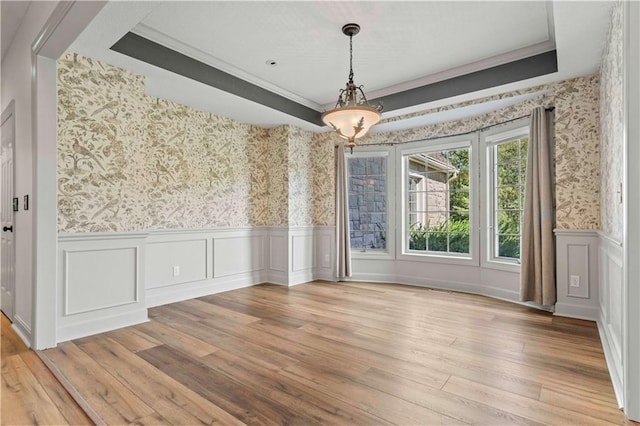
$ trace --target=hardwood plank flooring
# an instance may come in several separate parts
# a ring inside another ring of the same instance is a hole
[[[539,424],[633,424],[618,410],[596,328],[592,322],[563,319],[522,306],[473,295],[391,284],[313,282],[289,288],[266,284],[154,308],[149,311],[151,322],[62,344],[43,352],[105,423],[168,424],[375,424],[488,424],[492,425]]]
[[[75,402],[40,359],[35,352],[28,349],[17,335],[11,328],[11,324],[5,316],[1,314],[1,340],[0,344],[2,371],[2,383],[0,393],[0,425],[59,424],[93,424],[84,412]]]

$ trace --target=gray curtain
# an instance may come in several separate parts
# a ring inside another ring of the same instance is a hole
[[[344,147],[344,143],[339,143],[335,148],[335,196],[336,224],[335,228],[336,232],[336,254],[337,252],[335,276],[338,280],[351,276],[351,256],[350,243],[349,220],[348,191],[347,174]]]
[[[556,300],[555,263],[555,245],[553,232],[555,215],[554,206],[552,120],[552,114],[543,107],[539,107],[532,111],[530,122],[530,133],[526,171],[526,183],[524,209],[524,220],[522,233],[520,297],[522,301],[531,301],[546,306],[553,306]]]

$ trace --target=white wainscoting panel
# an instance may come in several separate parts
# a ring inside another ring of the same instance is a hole
[[[315,262],[315,255],[314,232],[313,228],[295,228],[289,231],[290,235],[289,263],[290,267],[287,285],[295,285],[311,281],[315,278],[314,274]]]
[[[624,302],[623,297],[623,258],[624,254],[622,244],[601,233],[599,237],[599,260],[600,292],[599,301],[600,309],[598,321],[598,327],[608,367],[619,406],[623,405],[623,362],[622,351]]]
[[[151,231],[148,240],[147,267],[148,275],[146,285],[147,306],[151,307],[249,286],[267,281],[267,271],[265,267],[269,254],[265,243],[269,232],[264,228],[219,228],[217,229],[183,230]],[[179,276],[173,276],[173,266],[179,266]]]
[[[138,247],[125,247],[121,248],[81,250],[63,250],[64,277],[63,290],[65,298],[63,303],[65,316],[78,314],[101,309],[106,309],[127,304],[136,303],[138,298],[139,276],[137,269],[139,264]]]
[[[589,271],[590,267],[593,263],[590,258],[590,244],[566,244],[567,253],[566,254],[571,271],[569,273],[569,287],[568,285],[566,296],[590,299],[590,277],[591,275]],[[571,285],[571,277],[579,277],[579,282],[577,285]]]
[[[215,236],[213,240],[214,242],[214,259],[213,274],[214,278],[222,277],[263,270],[265,262],[264,236],[260,235],[250,235],[236,236]]]
[[[556,267],[557,301],[555,309],[556,315],[596,321],[599,315],[599,273],[598,256],[599,236],[597,231],[589,230],[566,230],[556,229]],[[571,276],[578,277],[579,286],[571,286]]]
[[[145,278],[145,242],[146,234],[94,234],[61,234],[58,239],[58,306],[57,341],[60,342],[146,321],[147,317],[144,288]]]
[[[330,281],[335,281],[335,276],[334,267],[336,258],[335,243],[335,227],[331,226],[324,226],[320,227],[316,227],[314,231],[315,249],[315,263],[316,267],[315,274],[315,278]]]
[[[269,282],[282,285],[291,286],[311,281],[315,279],[334,281],[333,267],[335,255],[333,244],[335,228],[331,226],[287,227],[269,227],[269,254],[270,258],[269,277]]]
[[[334,227],[265,227],[151,231],[143,233],[108,233],[58,234],[58,302],[57,341],[60,342],[147,321],[147,308],[268,282],[286,285],[294,285],[319,278],[333,280],[333,237]]]
[[[208,260],[207,239],[201,239],[158,242],[147,244],[147,260],[146,265],[147,289],[208,279]]]
[[[287,271],[287,236],[285,232],[276,234],[273,234],[278,231],[273,230],[269,235],[270,261],[270,270],[275,272],[286,273]]]
[[[305,270],[313,270],[315,262],[314,255],[314,237],[312,233],[299,235],[292,235],[292,271],[297,272]]]

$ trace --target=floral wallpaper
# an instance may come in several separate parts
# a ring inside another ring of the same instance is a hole
[[[313,186],[312,149],[313,132],[305,131],[292,126],[287,126],[288,130],[288,164],[289,186],[288,190],[289,194],[289,209],[288,222],[290,226],[302,226],[313,223]]]
[[[556,202],[556,227],[562,229],[600,229],[600,186],[599,182],[600,170],[599,132],[598,123],[599,79],[598,74],[586,77],[564,81],[555,85],[555,180]]]
[[[70,231],[81,230],[86,231],[135,230],[144,228],[144,219],[141,213],[139,186],[145,172],[142,167],[131,167],[143,151],[143,139],[146,131],[145,118],[147,106],[143,100],[144,82],[142,78],[74,54],[67,54],[58,61],[58,121],[58,224],[60,230]]]
[[[555,107],[555,135],[556,227],[562,229],[600,229],[599,196],[599,182],[598,75],[591,75],[561,82],[498,95],[481,99],[437,108],[410,116],[453,109],[477,103],[485,102],[529,93],[542,92],[541,96],[490,113],[469,118],[400,131],[371,133],[359,140],[359,144],[392,144],[441,137],[470,132],[489,126],[528,115],[532,109],[538,106]]]
[[[62,232],[130,231],[152,229],[256,226],[288,223],[287,203],[280,203],[281,189],[287,187],[287,145],[280,146],[276,131],[270,136],[267,130],[145,95],[143,78],[118,68],[68,52],[58,62],[58,229]]]
[[[334,141],[332,133],[319,133],[313,135],[312,144],[312,156],[313,198],[313,218],[312,223],[316,225],[335,225],[335,162]]]
[[[288,221],[288,213],[289,205],[288,203],[289,179],[286,166],[287,166],[288,150],[287,142],[288,134],[286,126],[281,126],[276,128],[265,130],[266,153],[265,154],[268,164],[267,178],[268,210],[268,223],[271,225],[286,225]]]
[[[601,163],[600,169],[602,176],[600,187],[602,198],[601,206],[602,228],[604,233],[619,241],[623,240],[623,206],[620,200],[620,186],[623,181],[624,120],[623,115],[624,92],[623,85],[623,2],[617,1],[613,8],[607,41],[604,52],[601,69],[600,100]]]
[[[334,144],[337,138],[331,133],[315,134],[290,126],[265,129],[145,95],[142,76],[69,52],[58,61],[58,227],[60,232],[131,231],[153,229],[290,225],[334,225]],[[441,107],[421,114],[528,93],[543,92],[540,96],[492,113],[466,119],[401,131],[373,133],[360,140],[361,144],[398,143],[466,132],[526,115],[537,105],[555,106],[557,227],[568,229],[598,229],[600,225],[599,189],[598,76],[594,75],[468,102]]]
[[[60,232],[94,232],[189,228],[333,224],[333,147],[331,143],[316,143],[315,134],[290,126],[264,129],[174,103],[144,95],[144,78],[116,67],[68,51],[58,62],[58,228]]]
[[[533,99],[513,105],[503,109],[461,120],[449,121],[421,127],[399,131],[372,133],[360,139],[359,144],[379,144],[383,143],[392,144],[442,137],[476,131],[484,127],[505,122],[512,119],[528,115],[532,109],[540,105],[549,106],[553,105],[553,98],[549,93]],[[470,103],[463,103],[431,110],[435,112],[456,108],[468,105]],[[513,96],[528,92],[510,91]],[[502,98],[497,96],[483,99],[488,101]],[[539,90],[549,89],[549,87],[540,87]]]

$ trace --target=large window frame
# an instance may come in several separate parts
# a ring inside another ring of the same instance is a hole
[[[520,259],[501,257],[496,253],[498,244],[497,219],[498,202],[497,189],[497,171],[495,167],[497,146],[503,143],[515,140],[529,135],[529,127],[527,117],[504,125],[495,127],[482,132],[480,137],[482,172],[481,178],[482,184],[481,199],[486,200],[482,213],[481,241],[483,254],[481,266],[487,268],[498,269],[511,272],[520,272]],[[522,230],[520,226],[520,246],[522,242]],[[526,164],[527,153],[524,153],[524,159]],[[526,182],[521,183],[526,186]]]
[[[347,170],[347,179],[350,179],[349,170],[349,159],[356,158],[383,157],[387,157],[387,173],[385,182],[386,188],[386,249],[351,249],[351,259],[391,259],[395,258],[395,245],[396,235],[395,231],[396,221],[395,197],[393,189],[396,173],[396,169],[395,165],[396,161],[393,147],[368,146],[358,146],[356,150],[352,153],[345,147],[345,170]]]
[[[362,157],[383,156],[387,157],[387,174],[386,178],[387,192],[387,250],[364,250],[352,249],[352,259],[393,259],[405,261],[473,266],[518,273],[521,269],[519,260],[494,256],[495,236],[493,232],[495,217],[496,196],[494,187],[493,152],[495,146],[501,142],[528,135],[529,131],[527,117],[509,123],[463,135],[398,144],[391,146],[361,146],[353,153],[345,152],[347,171],[349,158]],[[410,173],[407,159],[409,155],[453,150],[462,148],[469,148],[469,215],[470,229],[469,254],[444,252],[409,250],[409,209],[410,197],[408,189]]]
[[[396,149],[396,162],[400,164],[396,180],[396,191],[399,195],[396,217],[400,218],[397,245],[399,249],[397,258],[401,260],[444,263],[478,266],[480,262],[480,242],[478,237],[479,221],[478,197],[479,193],[478,180],[479,171],[477,158],[478,154],[478,133],[459,136],[445,137],[434,140],[427,140],[398,145]],[[469,238],[469,254],[460,253],[438,252],[410,250],[409,245],[409,214],[408,207],[409,203],[408,180],[404,178],[409,176],[408,163],[407,159],[409,155],[431,152],[444,151],[469,148],[469,185],[470,189],[469,210],[470,233]]]

